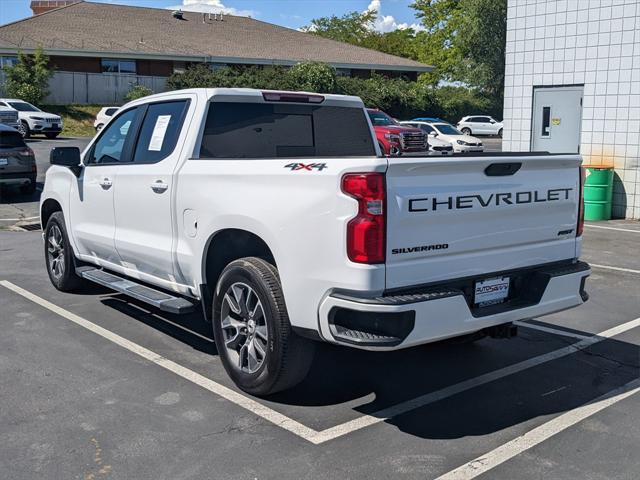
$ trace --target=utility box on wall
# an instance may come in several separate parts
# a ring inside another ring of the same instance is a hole
[[[568,153],[579,151],[586,166],[614,167],[612,212],[615,218],[640,218],[640,0],[618,5],[613,3],[563,0],[508,0],[508,7],[505,82],[503,151],[539,150]]]

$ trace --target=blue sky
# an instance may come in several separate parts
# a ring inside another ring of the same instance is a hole
[[[412,0],[114,0],[100,0],[106,3],[118,3],[139,6],[162,8],[181,6],[185,10],[207,11],[216,12],[224,11],[231,14],[248,15],[261,20],[293,28],[298,28],[308,24],[310,20],[321,16],[340,15],[353,11],[363,11],[369,8],[378,10],[379,18],[376,26],[378,30],[385,31],[404,26],[410,26],[416,23],[414,12],[409,6]],[[31,16],[29,5],[31,0],[0,0],[0,25]]]

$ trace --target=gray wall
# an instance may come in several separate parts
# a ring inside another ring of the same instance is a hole
[[[44,103],[60,105],[69,104],[122,104],[125,96],[130,89],[132,85],[139,84],[146,86],[156,93],[166,91],[166,77],[113,74],[66,72],[55,72],[49,83],[49,94]],[[0,71],[0,93],[4,82],[4,77]]]

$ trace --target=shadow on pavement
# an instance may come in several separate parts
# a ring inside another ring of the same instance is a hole
[[[363,405],[343,407],[363,414],[374,415],[381,410],[478,376],[576,343],[576,339],[521,328],[518,338],[507,340],[483,339],[472,344],[462,345],[441,342],[394,352],[369,352],[318,343],[315,360],[307,378],[293,389],[270,396],[262,401],[285,413],[287,406],[330,407],[374,395],[374,399]],[[640,346],[608,338],[587,349],[540,365],[472,389],[384,421],[411,435],[434,439],[449,439],[488,434],[543,416],[562,413],[582,405],[640,376]],[[215,344],[200,337],[212,338],[209,324],[202,321],[201,312],[179,316],[160,312],[144,304],[117,294],[100,300],[106,305],[130,316],[204,353],[216,355]]]

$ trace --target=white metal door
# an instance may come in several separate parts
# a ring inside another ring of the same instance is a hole
[[[566,87],[540,88],[534,88],[531,151],[546,151],[552,153],[579,153],[582,115],[582,106],[583,86]]]
[[[118,187],[114,196],[114,206],[116,222],[115,244],[123,266],[139,274],[141,278],[154,283],[156,279],[171,283],[181,283],[180,273],[174,272],[173,235],[174,217],[172,213],[172,199],[174,188],[174,172],[179,161],[183,142],[179,140],[180,133],[185,134],[183,123],[188,124],[186,116],[189,103],[189,98],[168,99],[147,105],[131,164],[119,166],[118,175]]]
[[[78,254],[90,258],[98,263],[108,262],[118,264],[119,260],[114,241],[115,232],[114,197],[117,182],[116,178],[120,163],[127,162],[132,128],[136,121],[137,109],[133,108],[122,112],[104,129],[83,158],[84,167],[81,175],[77,182],[72,183],[70,195],[70,220],[74,226],[72,230]]]
[[[113,199],[115,166],[109,165],[86,166],[77,182],[72,182],[72,190],[70,194],[70,221],[73,225],[72,233],[74,237],[77,253],[91,257],[96,260],[102,260],[112,263],[119,263],[119,259],[115,250],[114,243],[115,224],[114,219]]]

